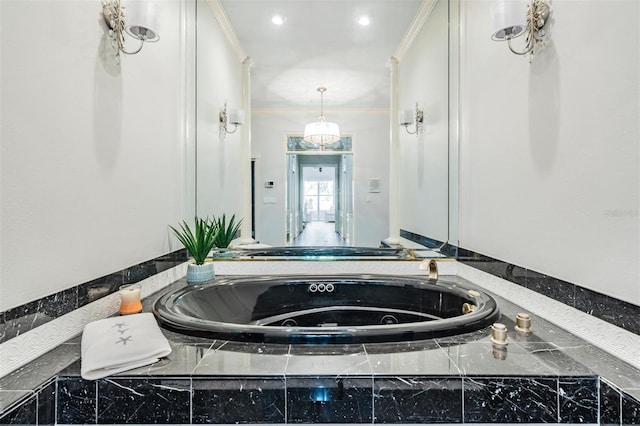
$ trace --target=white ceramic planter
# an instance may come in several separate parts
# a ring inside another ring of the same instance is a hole
[[[193,263],[188,263],[187,270],[186,279],[188,283],[200,283],[205,282],[211,280],[215,278],[215,270],[213,262],[206,262],[202,265],[197,265]]]

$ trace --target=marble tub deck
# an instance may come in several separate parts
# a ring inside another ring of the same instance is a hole
[[[515,315],[523,309],[497,296],[503,321],[509,329],[509,345],[501,348],[491,344],[488,329],[457,336],[419,341],[381,344],[301,346],[231,342],[194,337],[163,330],[174,350],[170,356],[153,365],[95,381],[85,381],[80,376],[80,338],[71,340],[30,364],[0,379],[0,421],[4,423],[74,424],[99,423],[414,423],[553,423],[640,424],[640,371],[573,335],[540,318],[533,317],[533,331],[527,335],[514,332]],[[145,310],[149,312],[158,294],[144,300]],[[161,292],[169,291],[187,285],[181,280]],[[455,281],[463,278],[445,277]]]

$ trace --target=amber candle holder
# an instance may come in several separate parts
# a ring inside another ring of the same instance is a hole
[[[119,311],[121,315],[125,315],[138,313],[142,312],[143,309],[141,301],[141,286],[138,284],[132,284],[130,285],[124,285],[119,288],[119,292],[121,300],[120,309]]]

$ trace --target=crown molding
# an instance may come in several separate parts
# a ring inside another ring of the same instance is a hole
[[[430,15],[438,1],[436,0],[424,0],[419,10],[409,28],[395,52],[393,56],[397,61],[401,61],[406,53],[421,30],[424,24]]]
[[[244,62],[248,57],[237,36],[222,5],[219,0],[207,0],[207,3],[212,13],[219,24],[221,29],[224,34],[239,58],[240,62]]]

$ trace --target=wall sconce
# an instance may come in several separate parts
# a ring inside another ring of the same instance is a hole
[[[244,124],[244,111],[241,109],[233,109],[231,108],[227,109],[227,104],[225,103],[223,108],[219,114],[220,129],[229,135],[236,132],[238,126]],[[229,123],[235,127],[230,131],[228,128]]]
[[[510,50],[517,55],[535,54],[536,46],[539,46],[538,50],[544,47],[544,38],[546,34],[544,27],[548,21],[551,10],[548,0],[499,0],[494,3],[492,9],[493,29],[492,40],[497,41],[507,41]],[[513,48],[510,40],[516,38],[526,33],[526,38],[525,49],[522,51],[518,51]]]
[[[422,133],[423,127],[424,115],[423,110],[419,108],[418,103],[416,103],[415,111],[407,110],[401,111],[398,113],[399,117],[399,124],[404,127],[408,134],[418,134]],[[414,123],[414,119],[415,121],[416,128],[413,132],[408,130],[408,126]]]
[[[116,61],[119,62],[120,58],[120,52],[130,55],[140,52],[145,42],[156,42],[160,39],[157,30],[157,17],[155,5],[152,1],[148,0],[131,2],[128,9],[129,12],[128,25],[125,20],[125,6],[122,6],[120,0],[103,0],[103,17],[109,29],[109,35],[112,40],[112,45],[116,52]],[[134,51],[129,51],[125,50],[125,32],[134,38],[140,41],[140,45],[138,49]]]

